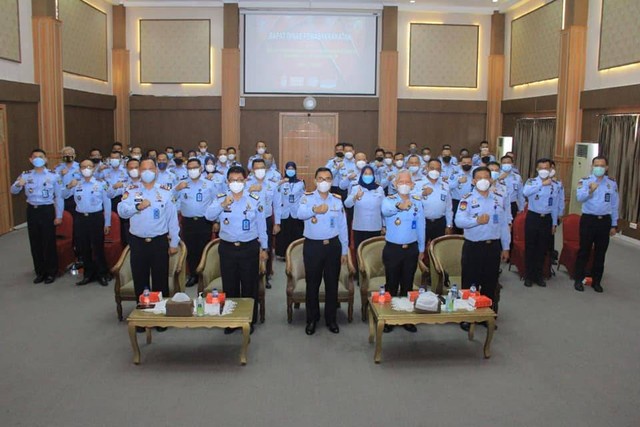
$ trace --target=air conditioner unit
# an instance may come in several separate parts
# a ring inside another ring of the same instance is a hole
[[[569,213],[581,213],[581,203],[576,200],[576,191],[579,180],[590,175],[591,173],[591,167],[593,158],[599,155],[599,145],[596,143],[578,142],[575,146],[571,185],[570,189],[571,193]]]
[[[513,151],[513,138],[509,136],[499,136],[497,139],[497,150],[496,157],[499,162],[502,157],[508,152]]]

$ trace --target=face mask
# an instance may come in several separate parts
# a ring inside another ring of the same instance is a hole
[[[344,152],[336,152],[335,154],[337,158],[343,158],[344,156]]]
[[[481,159],[481,160],[484,164],[488,164],[491,160],[489,156],[483,156]]]
[[[414,146],[413,148],[409,148],[409,152],[412,154],[415,154],[416,153],[416,149]]]
[[[323,181],[321,182],[316,184],[318,192],[325,193],[329,191],[331,186],[331,183],[329,182]]]
[[[286,172],[285,171],[287,177],[292,178],[296,175],[296,170],[292,169],[287,169]]]
[[[174,158],[174,153],[166,153],[167,156],[170,160]]]
[[[231,182],[229,185],[230,190],[234,193],[237,194],[243,191],[245,186],[244,182]]]
[[[596,177],[600,177],[604,176],[605,172],[606,172],[605,167],[599,166],[594,166],[593,169],[593,173]]]
[[[136,154],[131,156],[133,159],[139,160],[141,159],[141,155]]]
[[[393,163],[393,159],[391,158],[385,158],[384,160],[384,164],[387,165],[391,165]]]
[[[137,169],[132,169],[128,171],[129,176],[134,179],[137,179],[139,176],[139,170]]]
[[[539,171],[538,169],[538,176],[543,180],[548,178],[550,173],[549,170],[544,169],[540,169]]]
[[[488,190],[490,186],[490,181],[486,179],[481,179],[476,182],[476,187],[479,191],[483,191],[483,192]]]
[[[426,154],[422,156],[423,160],[426,162],[430,161],[431,158],[430,155]]]
[[[356,162],[356,167],[359,169],[361,169],[365,167],[366,165],[366,161],[362,160],[360,160]]]
[[[89,168],[84,168],[80,170],[83,177],[87,178],[92,176],[93,174],[93,169]]]
[[[402,184],[398,186],[397,190],[400,195],[407,195],[409,194],[411,190],[411,186],[407,184]]]
[[[146,170],[141,173],[141,177],[142,181],[146,183],[150,183],[153,182],[156,176],[156,173],[150,170]]]
[[[199,148],[200,153],[204,153],[203,154],[207,152],[207,148],[206,147],[204,148]]]
[[[395,162],[395,166],[398,168],[402,168],[404,164],[403,160],[398,160],[396,161]]]
[[[74,158],[74,156],[63,156],[63,160],[65,163],[69,163],[73,162]]]
[[[496,180],[499,178],[500,174],[498,171],[491,171],[491,179],[495,181]]]
[[[556,173],[555,169],[551,169],[549,176],[552,177],[554,177]]]
[[[440,176],[440,172],[437,170],[430,170],[428,173],[428,177],[433,180],[437,180]]]
[[[99,158],[92,158],[90,159],[94,165],[96,165],[100,163],[101,161],[101,159]]]
[[[463,164],[465,165],[461,165],[462,170],[465,172],[469,172],[471,170],[472,166],[473,165]]]
[[[256,150],[257,152],[257,154],[262,155],[266,152],[266,149],[261,147]]]
[[[228,157],[228,160],[233,161],[235,158],[236,157],[235,154],[231,153],[229,153],[227,157]]]
[[[382,162],[384,158],[383,156],[378,156],[374,159],[378,162]]]
[[[501,166],[501,170],[504,172],[509,173],[512,169],[512,165],[510,164],[502,164]]]
[[[411,173],[414,174],[418,172],[420,168],[419,166],[411,166],[408,168]]]
[[[168,165],[168,163],[164,162],[159,162],[161,163],[157,163],[158,169],[160,169],[162,171],[166,170]]]
[[[115,168],[119,167],[120,163],[120,159],[110,159],[110,161],[109,162],[111,167]]]
[[[181,166],[183,163],[184,159],[180,158],[175,158],[174,161],[176,165],[177,166]]]
[[[194,169],[189,169],[188,172],[189,177],[194,180],[199,178],[201,174],[199,167]]]
[[[36,157],[31,161],[34,167],[39,168],[43,167],[46,163],[46,161],[44,158]]]
[[[255,169],[254,172],[255,177],[260,180],[264,179],[264,178],[266,174],[266,169]]]
[[[215,168],[214,165],[210,164],[206,164],[208,165],[205,165],[205,170],[209,173],[213,173]]]
[[[452,157],[450,156],[443,156],[443,158],[442,158],[445,163],[449,163],[450,162]]]
[[[220,162],[222,163],[226,163],[228,158],[227,157],[226,155],[221,155],[218,157]]]
[[[353,152],[347,152],[343,155],[345,155],[345,158],[351,160],[354,156]]]
[[[373,183],[374,179],[374,176],[372,175],[364,175],[363,174],[362,179],[365,184],[369,184]]]

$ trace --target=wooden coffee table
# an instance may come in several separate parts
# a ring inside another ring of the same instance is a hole
[[[133,360],[134,364],[140,364],[140,351],[137,340],[136,327],[142,327],[146,328],[146,343],[150,345],[152,341],[150,328],[155,327],[180,328],[232,328],[241,327],[243,334],[243,341],[240,356],[240,361],[241,365],[246,365],[247,361],[246,355],[248,345],[250,341],[250,327],[253,315],[254,300],[250,298],[235,298],[231,299],[238,304],[232,313],[223,316],[183,317],[171,317],[160,314],[156,314],[138,309],[136,309],[127,317],[129,335],[134,354]]]
[[[442,312],[435,314],[425,314],[410,312],[406,312],[393,310],[390,303],[381,304],[372,302],[370,296],[368,305],[369,313],[369,342],[373,343],[375,338],[375,350],[374,359],[375,363],[381,363],[383,330],[385,325],[424,324],[439,324],[469,322],[470,328],[468,335],[469,340],[473,340],[476,322],[487,322],[487,332],[484,347],[484,358],[490,358],[490,345],[495,328],[495,323],[496,313],[490,308],[484,308],[471,311]]]

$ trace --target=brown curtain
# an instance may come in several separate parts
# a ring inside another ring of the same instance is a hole
[[[533,174],[536,168],[536,161],[541,158],[552,158],[555,139],[555,134],[556,118],[544,118],[536,119],[524,118],[517,120],[514,134],[513,149],[516,156],[516,164],[523,178],[526,179]]]
[[[609,169],[607,173],[617,181],[620,198],[620,217],[631,222],[637,222],[640,218],[640,137],[638,131],[639,115],[603,115],[600,120],[599,133],[599,152],[608,159]]]

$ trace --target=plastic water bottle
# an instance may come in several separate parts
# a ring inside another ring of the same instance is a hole
[[[199,293],[197,300],[196,307],[196,314],[199,318],[200,317],[204,316],[204,300],[202,294],[203,293]]]
[[[454,310],[454,295],[452,290],[449,290],[449,291],[446,298],[446,302],[445,307],[446,305],[446,311],[451,312],[455,311]]]
[[[418,291],[419,293],[419,295],[425,293],[426,291],[424,287],[420,287]]]
[[[384,303],[385,301],[385,287],[383,284],[379,289],[379,303]]]
[[[473,298],[476,296],[477,289],[474,283],[470,288],[470,297]]]
[[[219,296],[219,290],[218,292],[217,288],[213,288],[212,293],[212,298],[218,298]]]
[[[144,291],[143,292],[143,304],[148,305],[150,304],[150,292],[148,287],[145,287]]]
[[[459,296],[457,284],[453,284],[451,291],[453,295],[452,295],[454,299],[457,299]]]

